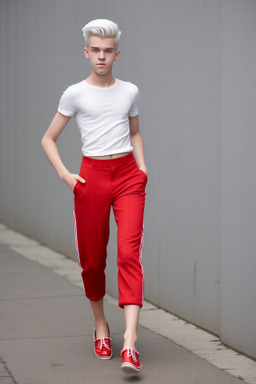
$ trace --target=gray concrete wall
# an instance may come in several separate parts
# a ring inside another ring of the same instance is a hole
[[[256,281],[255,277],[256,263],[255,161],[256,39],[256,3],[249,0],[162,0],[158,2],[147,0],[125,2],[118,0],[71,1],[67,0],[0,0],[0,178],[1,182],[0,203],[0,220],[12,227],[71,257],[76,258],[73,236],[73,196],[57,177],[44,156],[40,142],[43,135],[55,113],[61,93],[67,86],[89,76],[90,68],[83,56],[83,41],[81,29],[88,20],[101,17],[113,19],[122,27],[121,58],[115,65],[115,76],[136,83],[141,91],[141,129],[144,137],[146,158],[149,171],[145,225],[144,265],[146,280],[146,299],[220,336],[224,342],[256,358]],[[72,121],[59,140],[60,153],[71,172],[78,172],[81,158],[79,133]],[[115,227],[112,219],[112,237],[109,245],[108,274],[108,289],[111,294],[117,295]]]
[[[221,333],[224,342],[236,346],[254,356],[256,355],[256,255],[256,179],[255,175],[256,167],[256,30],[256,3],[251,1],[242,2],[236,0],[223,2],[223,65],[222,106],[222,200],[221,211],[222,215],[221,268]]]

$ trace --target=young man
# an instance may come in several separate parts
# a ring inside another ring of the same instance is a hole
[[[70,86],[62,95],[57,112],[42,140],[42,146],[49,160],[59,176],[74,193],[74,211],[77,254],[82,268],[82,277],[86,295],[90,301],[95,320],[94,341],[94,354],[101,359],[110,359],[112,355],[110,330],[104,314],[103,299],[105,292],[105,272],[107,249],[109,234],[109,215],[112,206],[118,230],[118,272],[119,306],[124,309],[126,322],[121,369],[126,372],[140,372],[141,365],[136,347],[139,313],[143,303],[143,291],[144,287],[143,270],[141,263],[143,238],[143,218],[145,202],[145,188],[147,180],[147,171],[144,159],[143,141],[139,128],[138,111],[139,93],[137,87],[131,83],[122,81],[113,77],[112,68],[114,61],[118,60],[120,53],[118,46],[121,32],[116,24],[108,20],[100,19],[89,23],[82,29],[85,42],[84,55],[91,63],[91,74],[87,79]],[[58,138],[72,116],[75,116],[81,134],[83,158],[79,175],[70,173],[62,162],[56,144]]]

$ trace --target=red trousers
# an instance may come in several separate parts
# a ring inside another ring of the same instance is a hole
[[[75,185],[74,192],[75,236],[78,257],[82,270],[82,277],[86,296],[93,301],[99,301],[105,294],[105,272],[107,252],[107,246],[109,238],[109,227],[110,211],[112,205],[117,228],[118,256],[117,254],[118,277],[119,307],[129,304],[142,306],[143,302],[144,283],[142,262],[143,230],[143,220],[145,201],[145,188],[147,181],[147,175],[138,168],[132,153],[123,157],[107,160],[97,160],[83,156],[80,172],[80,176],[86,180],[85,185],[79,182]]]

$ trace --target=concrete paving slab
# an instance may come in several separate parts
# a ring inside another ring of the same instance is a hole
[[[15,384],[15,383],[11,377],[9,376],[7,377],[0,377],[0,383],[3,384]]]
[[[166,384],[172,383],[187,384],[191,383],[224,384],[240,384],[239,380],[207,363],[167,340],[149,331],[140,329],[140,351],[143,358],[143,372],[138,376],[127,376],[121,372],[119,351],[122,345],[122,335],[116,336],[113,340],[114,355],[110,361],[101,361],[95,358],[92,351],[92,338],[79,336],[66,338],[62,337],[54,338],[15,340],[3,341],[2,345],[6,361],[17,382],[30,384],[67,383],[77,384],[101,382],[105,383],[142,382],[149,384],[161,383]]]
[[[9,374],[4,364],[3,365],[3,361],[1,365],[0,363],[0,383],[1,381],[1,377],[5,377],[9,376]]]
[[[33,273],[33,272],[38,270],[38,262],[32,263],[28,262],[30,261],[26,259],[25,263],[19,256],[20,255],[15,252],[9,252],[9,248],[8,248],[0,243],[1,266],[0,275],[2,279],[5,275],[7,275],[25,273]],[[47,272],[47,269],[44,270]]]
[[[228,354],[225,348],[216,348],[219,339],[148,303],[144,307],[141,313],[138,348],[141,354],[143,370],[139,376],[127,376],[120,371],[120,351],[122,347],[124,326],[123,311],[117,307],[117,300],[107,295],[105,302],[106,315],[111,328],[114,355],[112,360],[104,362],[95,358],[92,349],[92,333],[93,329],[92,316],[88,301],[84,297],[83,289],[77,286],[77,273],[80,272],[74,262],[52,251],[47,251],[39,244],[34,244],[31,238],[27,240],[0,225],[0,238],[4,239],[4,232],[7,232],[6,246],[0,247],[0,354],[7,364],[9,376],[0,377],[9,380],[8,384],[79,383],[93,383],[97,382],[112,383],[130,382],[196,384],[237,384],[242,382],[233,375],[239,376],[239,372],[249,373],[246,382],[255,384],[254,375],[255,362],[244,357],[244,370],[241,370],[241,359],[225,363],[234,352]],[[217,368],[178,345],[180,341],[185,344],[190,342],[191,348],[198,349],[202,354],[204,343],[215,343],[215,349],[208,352],[217,360],[216,350],[221,349],[225,356],[222,369]],[[232,363],[240,367],[237,371],[233,371]],[[196,338],[201,342],[198,344],[193,343]],[[170,340],[173,336],[175,343]],[[11,246],[11,237],[14,241]],[[223,370],[230,371],[231,375]]]
[[[91,322],[92,317],[84,304],[84,299],[74,296],[69,297],[51,298],[36,298],[21,300],[13,300],[1,302],[0,337],[1,340],[9,339],[55,337],[68,336],[87,335],[91,334],[91,329],[86,328],[86,323]]]
[[[38,242],[23,235],[17,232],[5,227],[1,227],[0,232],[0,242],[5,245],[14,246],[34,246],[39,244]]]
[[[4,251],[2,245],[1,250],[1,265],[3,262],[3,268],[1,267],[0,277],[1,275],[0,284],[0,299],[8,299],[8,297],[15,299],[26,297],[36,297],[34,296],[43,297],[65,295],[82,295],[84,292],[75,286],[70,287],[69,281],[63,277],[57,275],[45,267],[35,262],[30,261],[26,259],[22,263],[19,255],[12,252],[7,253],[7,250]],[[51,272],[56,279],[53,279],[49,272]],[[33,284],[33,290],[30,289]],[[4,289],[7,285],[8,289]],[[7,265],[8,262],[9,268]]]
[[[15,245],[11,247],[13,250],[31,260],[38,262],[43,265],[52,269],[56,273],[68,279],[81,288],[83,288],[83,284],[81,278],[81,269],[77,262],[72,260],[68,259],[62,255],[51,250],[39,244],[32,246],[25,246]]]
[[[14,379],[10,373],[7,368],[4,360],[3,360],[0,355],[0,383],[3,384],[17,384]]]

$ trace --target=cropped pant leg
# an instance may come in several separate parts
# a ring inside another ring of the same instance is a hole
[[[124,195],[119,197],[113,204],[114,215],[117,225],[117,233],[118,253],[117,257],[118,273],[119,305],[121,307],[130,304],[139,305],[141,308],[143,304],[144,286],[144,278],[142,262],[143,234],[144,235],[143,217],[145,202],[144,188],[143,183],[135,185],[138,193],[135,193],[126,191]],[[141,192],[137,190],[141,188]]]
[[[86,180],[86,184],[77,183],[74,190],[74,208],[76,245],[78,260],[82,268],[81,273],[86,296],[93,301],[99,301],[105,294],[105,272],[107,252],[107,247],[109,236],[109,220],[111,205],[111,199],[108,180],[109,176],[107,169],[101,169],[93,167],[90,163],[83,162],[81,166],[80,175]]]
[[[115,218],[117,225],[117,240],[118,252],[117,256],[118,276],[119,304],[120,307],[131,304],[138,305],[142,308],[143,303],[144,287],[144,279],[142,261],[142,253],[144,228],[143,221],[145,202],[145,190],[147,179],[146,174],[139,169],[132,155],[123,170],[122,167],[116,169],[115,179],[117,180],[114,186],[114,196],[112,204]]]

